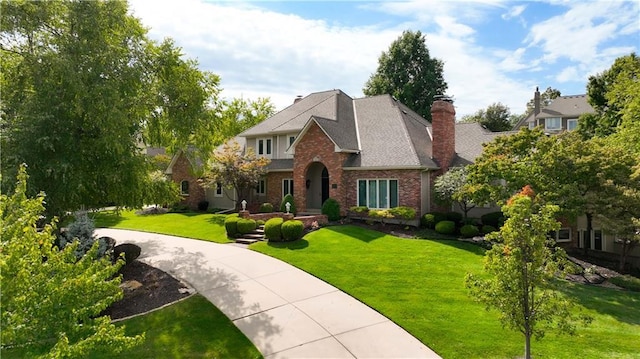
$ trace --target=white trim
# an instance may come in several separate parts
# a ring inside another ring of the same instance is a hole
[[[180,181],[180,194],[183,196],[189,196],[190,186],[190,184],[188,180],[184,180]],[[186,182],[186,192],[184,191],[183,186]]]
[[[396,191],[397,189],[396,198],[397,201],[396,206],[400,206],[400,180],[397,178],[357,178],[356,181],[356,204],[359,206],[365,206],[371,209],[388,209],[393,208],[391,205],[391,190],[390,181],[396,181]],[[381,181],[387,181],[387,207],[379,207],[379,187],[378,183]],[[369,181],[376,181],[376,207],[369,207]],[[360,201],[360,190],[359,185],[360,181],[365,181],[366,185],[366,203],[361,205]]]
[[[562,130],[562,118],[560,117],[548,117],[550,118],[545,118],[545,130],[555,131]],[[559,123],[557,128],[550,128],[549,125],[549,120],[558,120]]]
[[[392,167],[394,166],[386,167],[381,166],[361,167],[343,167],[342,169],[346,171],[350,171],[373,170],[422,170],[426,171],[439,169],[439,167],[427,167],[419,165],[414,166],[402,166]]]
[[[294,183],[293,182],[293,178],[283,178],[282,181],[281,185],[281,189],[282,199],[287,194],[285,190],[285,181],[289,181],[290,183],[290,187],[292,191],[291,190],[290,194],[293,195],[293,187]]]
[[[356,132],[356,136],[358,152],[359,151],[363,150],[362,149],[361,145],[359,129],[358,124],[358,118],[356,105],[354,99],[352,99],[352,105],[354,113],[354,124]]]
[[[577,129],[578,123],[578,119],[576,118],[571,118],[567,119],[567,131],[569,131]],[[571,122],[575,122],[575,127],[572,129],[569,128],[569,123]]]
[[[216,182],[216,187],[214,191],[214,197],[223,197],[224,189],[221,183],[220,182]],[[221,193],[218,193],[219,192]]]
[[[262,137],[256,138],[256,155],[259,156],[267,158],[271,158],[273,157],[274,147],[274,143],[272,135],[271,137]],[[263,152],[265,153],[260,153],[260,141],[264,141],[263,146]],[[271,145],[267,146],[267,144],[268,143]],[[269,151],[266,151],[268,147]]]
[[[263,178],[259,180],[258,183],[254,189],[254,193],[258,196],[266,196],[267,185],[266,180],[267,179]],[[262,191],[259,190],[262,189]],[[262,186],[260,185],[263,184]]]

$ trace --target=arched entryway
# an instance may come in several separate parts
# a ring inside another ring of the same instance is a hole
[[[329,196],[329,173],[325,165],[320,162],[313,162],[307,169],[305,184],[306,190],[306,207],[308,212],[319,212],[324,202]]]

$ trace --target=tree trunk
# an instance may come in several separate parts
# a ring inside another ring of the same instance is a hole
[[[529,333],[525,334],[525,359],[531,359],[531,350],[530,343],[531,335],[532,334]]]

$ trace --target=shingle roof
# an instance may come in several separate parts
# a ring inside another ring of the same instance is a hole
[[[431,125],[428,121],[389,95],[384,95],[353,99],[338,89],[311,94],[240,135],[245,138],[271,134],[299,132],[314,121],[340,149],[352,153],[342,165],[347,168],[361,167],[372,168],[439,168],[432,158],[432,143],[428,129]],[[460,164],[471,163],[482,151],[482,143],[491,141],[498,135],[484,129],[478,124],[456,124],[456,150]],[[289,159],[275,159],[269,166],[269,170],[285,170],[293,168],[293,161]]]
[[[331,90],[327,91],[314,93],[307,96],[280,111],[266,120],[240,134],[239,136],[250,137],[271,134],[296,132],[301,130],[310,118],[312,116],[316,116],[336,120],[338,116],[338,102],[337,95],[341,94],[347,96],[339,90]]]
[[[541,109],[541,112],[538,116],[538,118],[563,117],[578,117],[582,114],[596,112],[587,100],[587,96],[583,94],[584,95],[561,96],[553,100],[551,104]]]

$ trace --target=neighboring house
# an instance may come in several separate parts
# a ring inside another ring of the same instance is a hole
[[[324,200],[331,197],[337,200],[343,213],[352,206],[366,206],[372,209],[381,209],[403,206],[413,207],[420,215],[432,210],[431,194],[433,179],[451,166],[469,164],[482,153],[482,143],[491,141],[497,134],[486,130],[476,123],[456,124],[453,103],[445,101],[436,101],[432,107],[433,125],[389,95],[353,99],[339,89],[311,94],[303,98],[297,98],[293,104],[238,136],[245,140],[245,148],[252,148],[258,156],[271,158],[267,174],[256,187],[253,198],[246,200],[254,204],[269,202],[277,207],[287,193],[293,194],[297,210],[302,213],[319,213]],[[213,197],[210,206],[224,208],[222,199]]]
[[[564,131],[570,131],[577,128],[578,118],[583,114],[596,112],[588,102],[586,95],[581,95],[561,96],[556,98],[547,106],[542,107],[540,101],[540,93],[537,87],[534,96],[534,110],[514,126],[515,131],[523,127],[527,127],[531,129],[540,126],[544,129],[546,133],[558,133]]]

